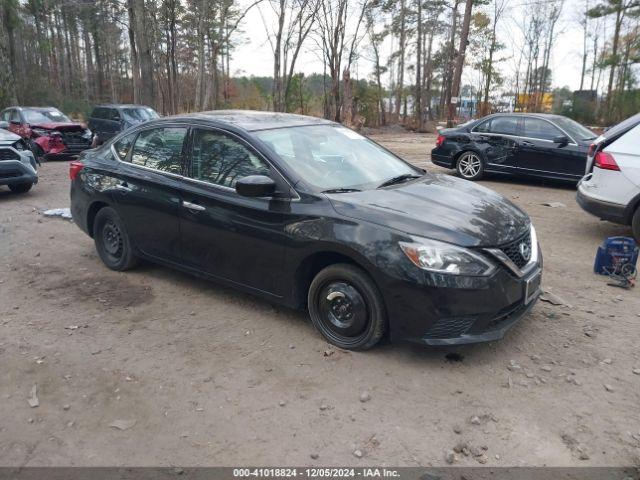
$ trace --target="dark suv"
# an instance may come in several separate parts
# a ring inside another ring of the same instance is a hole
[[[128,104],[111,104],[95,106],[88,120],[89,128],[95,133],[94,142],[95,147],[109,140],[120,132],[125,130],[130,127],[159,117],[156,111],[149,107],[140,105]]]

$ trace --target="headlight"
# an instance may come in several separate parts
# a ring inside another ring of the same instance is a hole
[[[43,129],[39,128],[31,128],[31,131],[37,135],[40,136],[49,136],[51,132],[48,130]]]
[[[478,254],[468,249],[433,240],[425,239],[421,239],[417,242],[400,242],[399,244],[402,250],[412,263],[421,269],[442,274],[478,276],[489,276],[496,268],[489,260]]]
[[[23,141],[22,140],[18,140],[12,145],[15,150],[21,151],[25,150],[25,145]]]

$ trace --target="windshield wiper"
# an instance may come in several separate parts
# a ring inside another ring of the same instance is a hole
[[[333,188],[335,189],[330,189],[322,191],[322,193],[330,194],[335,193],[343,193],[356,192],[360,192],[361,190],[354,188]]]
[[[384,182],[377,187],[377,188],[381,188],[399,183],[406,181],[411,179],[420,178],[420,176],[415,174],[404,174],[392,178]]]

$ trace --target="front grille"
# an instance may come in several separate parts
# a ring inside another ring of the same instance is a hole
[[[0,161],[15,160],[20,160],[20,156],[14,150],[6,148],[1,148],[0,151]]]
[[[439,320],[426,332],[425,337],[434,339],[453,338],[458,337],[462,335],[470,329],[476,319],[475,317],[449,317],[447,318],[443,318]]]
[[[3,179],[20,177],[23,174],[19,171],[15,170],[10,170],[12,171],[0,171],[0,179]]]
[[[527,246],[528,252],[531,252],[531,235],[529,231],[526,234],[515,241],[499,248],[501,249],[518,268],[522,268],[528,263],[529,259],[524,257],[521,252],[521,246],[523,243]]]
[[[81,132],[63,132],[62,135],[65,145],[77,147],[82,147],[89,146],[91,142],[90,139],[84,138],[83,135],[84,132],[80,131]]]

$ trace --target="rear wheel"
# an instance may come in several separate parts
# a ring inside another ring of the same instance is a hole
[[[19,184],[15,184],[9,185],[10,190],[14,193],[20,194],[21,193],[25,193],[29,191],[32,188],[33,184],[31,183],[21,183]]]
[[[484,162],[478,153],[470,151],[466,151],[459,156],[457,164],[457,172],[462,178],[473,181],[481,179],[484,173]]]
[[[640,243],[640,206],[638,207],[637,207],[632,220],[632,230],[634,238],[635,238],[636,242]]]
[[[98,211],[94,221],[94,239],[97,251],[101,259],[106,266],[112,270],[121,271],[127,270],[132,268],[138,264],[139,260],[133,253],[130,241],[123,224],[117,213],[111,207],[105,207]]]
[[[347,264],[336,264],[323,269],[312,281],[308,295],[308,306],[312,323],[329,342],[341,348],[353,350],[367,350],[376,345],[383,335],[386,327],[386,313],[380,292],[367,273],[357,267]]]

